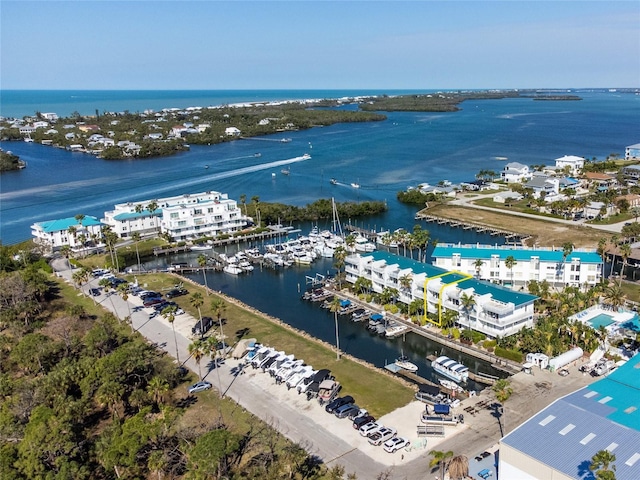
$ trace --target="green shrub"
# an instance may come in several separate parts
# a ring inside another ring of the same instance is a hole
[[[505,358],[522,364],[523,359],[523,355],[521,352],[514,350],[509,350],[498,346],[495,349],[495,354],[500,357]]]
[[[489,349],[495,347],[497,344],[498,343],[494,340],[485,340],[482,344],[483,347],[487,349]]]

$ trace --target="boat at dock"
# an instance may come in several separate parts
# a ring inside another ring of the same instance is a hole
[[[469,375],[469,368],[446,356],[440,356],[432,361],[431,365],[435,372],[448,378],[456,382],[466,382]]]
[[[463,388],[461,387],[456,383],[450,380],[443,379],[439,379],[439,382],[441,386],[453,392],[462,392]]]
[[[399,357],[398,357],[394,363],[401,368],[410,372],[415,372],[418,370],[418,366],[410,361],[408,356],[407,356],[403,354]]]

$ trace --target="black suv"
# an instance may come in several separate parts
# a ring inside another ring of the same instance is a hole
[[[353,397],[349,395],[337,398],[327,404],[325,408],[326,412],[331,413],[335,410],[343,405],[354,403]]]
[[[210,317],[202,317],[202,320],[198,320],[195,325],[192,329],[192,334],[197,335],[204,335],[212,327],[213,323],[213,319]]]
[[[189,292],[186,289],[182,288],[175,288],[165,293],[165,297],[168,298],[172,298],[185,295]]]

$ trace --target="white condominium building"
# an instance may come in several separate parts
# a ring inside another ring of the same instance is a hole
[[[159,231],[167,233],[175,240],[188,240],[206,236],[212,237],[241,230],[247,225],[247,217],[243,216],[235,200],[229,199],[227,194],[216,192],[207,192],[195,194],[186,194],[178,196],[135,202],[130,202],[116,205],[113,211],[106,212],[103,222],[111,226],[113,231],[123,238],[130,237],[132,233],[137,232],[143,234]],[[153,211],[149,211],[149,206],[156,207]]]
[[[545,248],[543,247],[531,248],[508,246],[470,245],[455,244],[437,244],[432,255],[434,265],[449,270],[456,270],[473,276],[479,279],[509,285],[513,288],[524,288],[533,280],[541,282],[546,280],[553,287],[575,286],[580,287],[592,287],[599,283],[602,277],[603,261],[597,251],[585,249],[576,249],[565,255],[562,249]]]
[[[63,246],[68,246],[74,249],[83,248],[87,242],[98,243],[102,237],[101,230],[102,224],[97,218],[86,215],[80,220],[74,217],[53,220],[34,223],[31,227],[31,233],[34,238],[34,242],[56,251]]]
[[[387,287],[398,291],[397,300],[408,305],[417,300],[422,302],[426,320],[441,326],[443,314],[451,310],[457,313],[457,321],[458,325],[479,331],[491,337],[502,337],[514,334],[523,328],[533,326],[534,302],[538,297],[529,294],[517,292],[501,286],[477,280],[471,275],[455,271],[449,271],[382,251],[367,254],[358,254],[347,257],[345,261],[346,280],[353,284],[361,277],[371,281],[371,287],[374,292],[380,293]],[[427,312],[434,315],[435,320],[426,317]]]

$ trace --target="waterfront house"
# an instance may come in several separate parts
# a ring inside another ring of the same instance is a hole
[[[575,249],[565,257],[563,248],[532,247],[450,244],[441,243],[436,246],[432,255],[434,265],[449,270],[456,270],[483,280],[509,285],[513,289],[526,288],[531,281],[547,281],[551,286],[561,288],[568,286],[585,287],[592,287],[598,284],[602,277],[603,259],[593,249]],[[509,269],[506,260],[512,256],[516,263]]]
[[[175,240],[188,240],[206,236],[216,237],[222,234],[232,233],[242,229],[248,224],[248,218],[243,215],[235,200],[229,199],[227,194],[216,192],[206,192],[194,194],[188,194],[151,200],[124,203],[115,205],[114,210],[105,212],[103,222],[111,226],[113,231],[120,237],[125,238],[130,237],[132,233],[137,232],[143,235],[159,231],[168,234]],[[158,208],[150,212],[147,207],[152,203],[156,203]]]
[[[499,465],[500,478],[526,480],[544,479],[567,480],[587,477],[590,461],[597,453],[606,450],[615,456],[615,478],[619,480],[636,480],[640,478],[640,412],[638,405],[640,386],[640,356],[635,356],[602,379],[557,400],[514,429],[501,439],[499,449]]]
[[[531,178],[532,175],[528,166],[522,164],[517,162],[510,162],[505,165],[501,173],[501,179],[505,182],[510,183],[517,182],[521,182],[527,179]]]
[[[625,160],[640,160],[640,143],[636,143],[638,144],[631,145],[626,147],[625,150]]]
[[[37,129],[30,125],[24,125],[19,128],[19,133],[22,135],[29,135],[35,132],[36,130]]]
[[[640,180],[640,165],[630,165],[622,168],[621,173],[627,182],[628,183],[633,181],[636,185]]]
[[[511,202],[517,202],[523,198],[522,194],[510,190],[508,191],[502,191],[495,194],[492,198],[494,202],[503,204]]]
[[[555,164],[556,168],[562,170],[566,168],[573,174],[577,174],[584,166],[585,159],[582,157],[571,155],[563,155],[565,156],[555,159]]]
[[[229,127],[225,128],[225,135],[230,136],[238,136],[242,133],[241,132],[237,127]]]
[[[385,288],[392,288],[399,291],[397,301],[408,304],[416,300],[423,301],[426,308],[424,320],[440,325],[444,314],[451,309],[458,314],[458,325],[479,331],[493,338],[511,335],[526,327],[533,327],[534,303],[537,297],[526,293],[516,292],[498,285],[475,279],[472,275],[454,270],[448,270],[382,251],[370,253],[350,255],[345,260],[346,281],[353,284],[361,277],[371,281],[373,292],[381,293]],[[473,307],[465,306],[462,300],[465,296],[473,298]],[[406,289],[404,277],[410,279],[410,286]],[[432,319],[426,317],[426,312],[434,315]]]
[[[74,217],[60,219],[34,223],[31,227],[31,233],[34,238],[34,242],[47,248],[53,251],[59,250],[63,246],[68,246],[74,249],[83,248],[81,234],[87,242],[93,238],[101,238],[101,228],[103,224],[95,217],[86,215],[83,219],[81,223]],[[70,232],[70,226],[74,228]],[[72,232],[75,228],[75,234]]]
[[[612,204],[606,204],[603,202],[591,201],[584,207],[583,212],[583,216],[587,219],[601,218],[605,218],[612,215],[616,213],[616,207]]]
[[[97,125],[79,124],[78,129],[83,132],[86,133],[92,132],[96,132],[100,131],[100,127]]]
[[[40,128],[47,128],[50,126],[48,122],[44,121],[37,121],[33,123],[33,127],[37,129]]]
[[[52,112],[47,112],[49,113],[41,113],[41,117],[49,121],[53,122],[57,121],[59,117],[58,116],[57,114]]]
[[[606,191],[615,186],[616,184],[616,180],[614,176],[603,173],[597,172],[587,172],[584,177],[590,186],[594,186],[597,190],[602,191]]]

